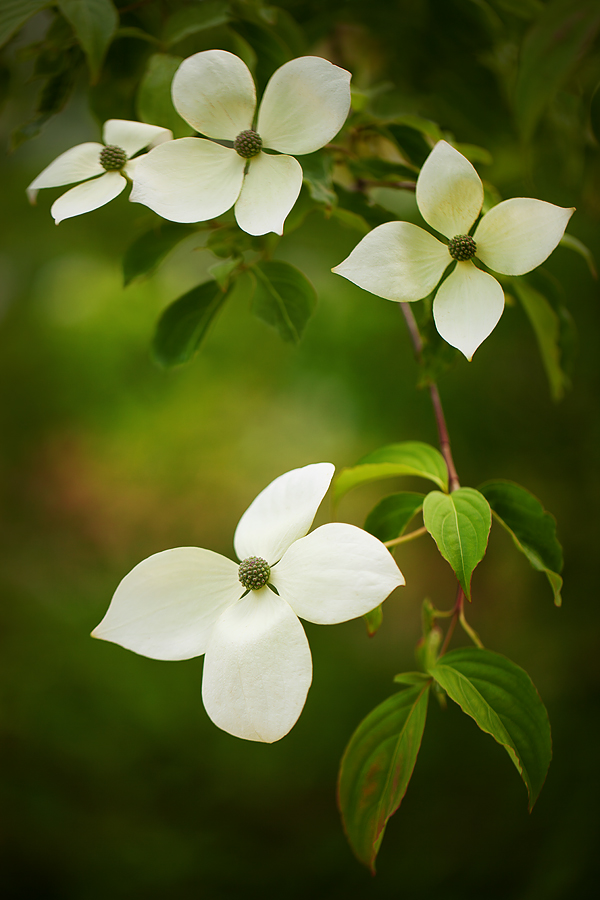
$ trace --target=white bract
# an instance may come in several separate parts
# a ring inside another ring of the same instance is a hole
[[[301,57],[286,63],[273,74],[266,87],[255,124],[256,90],[250,71],[242,60],[227,51],[209,49],[185,59],[174,76],[172,87],[173,103],[178,112],[194,129],[212,140],[190,137],[176,140],[153,150],[136,169],[131,201],[143,203],[166,219],[178,222],[197,222],[217,217],[235,205],[235,215],[238,225],[249,234],[282,233],[284,222],[300,192],[303,174],[301,166],[293,156],[312,153],[330,141],[342,127],[350,107],[350,73],[319,57]],[[234,148],[228,147],[214,141],[234,142]],[[262,148],[278,152],[268,155]]]
[[[363,238],[347,259],[332,270],[368,291],[389,300],[408,302],[422,299],[433,291],[448,266],[456,259],[456,266],[439,288],[433,301],[433,314],[437,330],[448,343],[457,348],[470,360],[477,348],[496,326],[504,309],[504,294],[499,281],[470,262],[473,255],[497,273],[515,276],[525,274],[540,265],[556,247],[574,210],[535,199],[517,198],[506,200],[491,208],[481,219],[472,236],[468,234],[481,212],[484,194],[482,182],[471,163],[445,141],[439,141],[421,168],[416,187],[416,201],[422,216],[431,227],[449,239],[449,244],[443,243],[424,229],[408,222],[389,222],[377,227]]]
[[[140,150],[172,139],[172,133],[167,129],[149,124],[125,120],[112,119],[103,124],[103,143],[87,142],[75,146],[60,155],[36,177],[26,190],[31,203],[35,203],[39,189],[85,181],[68,191],[55,201],[50,209],[56,224],[65,219],[91,211],[108,203],[123,191],[127,183],[127,179],[132,180],[134,168],[140,158],[132,159]]]
[[[376,538],[357,527],[341,523],[326,524],[307,534],[335,470],[332,464],[319,463],[285,473],[263,490],[242,516],[233,539],[240,565],[210,550],[188,547],[159,552],[140,563],[120,582],[106,614],[92,635],[157,660],[182,660],[205,654],[202,694],[207,713],[217,726],[237,737],[270,743],[283,737],[295,723],[303,707],[312,677],[312,662],[307,638],[297,616],[317,624],[334,624],[360,616],[378,606],[404,579],[388,550]]]

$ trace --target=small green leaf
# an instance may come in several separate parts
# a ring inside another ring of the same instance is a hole
[[[425,682],[430,681],[430,676],[423,672],[415,671],[413,672],[409,672],[397,674],[393,679],[394,683],[409,685],[421,685]]]
[[[11,136],[11,149],[15,149],[25,141],[37,136],[47,121],[62,110],[71,96],[76,82],[79,64],[82,60],[82,55],[78,46],[69,46],[61,48],[61,52],[49,54],[40,67],[47,77],[39,95],[34,116],[27,122],[15,130]]]
[[[331,206],[337,204],[337,196],[333,188],[332,174],[333,162],[330,154],[319,151],[302,156],[301,161],[304,181],[307,185],[312,199],[319,203]]]
[[[52,4],[53,0],[2,0],[0,11],[0,47],[4,45],[22,26],[26,21],[38,12]]]
[[[197,3],[177,10],[168,18],[164,34],[164,40],[167,46],[171,46],[199,32],[228,23],[231,19],[231,11],[228,3],[217,0],[205,0],[201,4]]]
[[[560,591],[562,586],[562,579],[559,574],[563,566],[562,548],[556,536],[556,521],[550,513],[546,512],[538,499],[524,488],[510,481],[498,480],[485,482],[478,488],[487,499],[494,514],[509,533],[518,549],[527,557],[533,568],[546,574],[553,590],[555,605],[560,606],[562,602]]]
[[[383,606],[381,604],[364,615],[364,617],[367,628],[368,635],[371,637],[379,630],[383,622]]]
[[[233,274],[240,264],[241,260],[239,257],[235,257],[227,260],[221,260],[208,267],[208,272],[217,282],[220,287],[223,291],[227,289],[231,280]]]
[[[338,801],[346,834],[353,851],[360,861],[375,871],[375,861],[388,820],[401,804],[414,769],[425,725],[429,690],[428,684],[420,684],[397,693],[376,707],[362,722],[352,736],[342,759],[338,782]]]
[[[150,56],[147,63],[146,69],[139,86],[136,99],[136,106],[139,118],[144,122],[168,128],[172,131],[175,138],[193,135],[195,130],[185,122],[174,108],[171,96],[171,86],[174,75],[183,60],[182,57],[161,53],[157,53]]]
[[[283,340],[298,343],[316,304],[316,293],[310,282],[297,268],[283,261],[266,261],[255,264],[251,270],[256,278],[256,288],[252,304],[252,311],[266,323],[276,328]]]
[[[370,232],[371,228],[363,216],[359,214],[335,205],[328,214],[329,217],[338,221],[345,227],[355,231],[364,236]]]
[[[365,530],[372,534],[383,542],[392,540],[402,535],[410,521],[423,506],[424,494],[412,492],[401,492],[389,496],[380,501],[368,515],[364,525]]]
[[[194,230],[191,226],[174,223],[164,223],[141,235],[131,244],[124,255],[123,268],[124,285],[127,286],[134,278],[150,275],[171,250],[180,242],[191,234]]]
[[[215,281],[211,280],[198,286],[179,298],[164,311],[158,322],[152,345],[153,356],[158,363],[167,368],[188,362],[197,351],[211,323],[227,297],[227,292],[222,292]]]
[[[96,83],[104,57],[119,23],[119,18],[114,5],[110,0],[57,0],[60,11],[72,26],[78,40],[86,55],[91,75],[92,83]]]
[[[435,680],[460,707],[465,713],[473,718],[481,730],[489,734],[505,748],[527,787],[530,811],[544,783],[552,755],[550,727],[546,710],[528,674],[517,665],[501,655],[485,649],[463,648],[446,653],[429,671]]]
[[[556,401],[562,399],[566,390],[570,387],[570,380],[561,365],[561,324],[559,316],[543,294],[522,278],[515,278],[511,283],[524,309],[534,331],[542,360],[549,384],[552,398]]]
[[[565,233],[560,241],[560,245],[574,251],[584,259],[593,278],[598,279],[598,274],[593,254],[590,249],[581,241],[570,234]]]
[[[491,512],[487,500],[477,491],[471,488],[460,488],[448,495],[435,490],[426,496],[423,505],[423,517],[425,526],[434,539],[442,556],[447,560],[453,569],[468,599],[470,599],[470,586],[472,573],[485,554],[491,523]]]
[[[440,452],[432,446],[421,442],[412,441],[384,446],[366,455],[354,466],[342,470],[335,480],[334,499],[336,503],[351,489],[361,484],[396,476],[415,476],[428,479],[444,490],[448,488],[448,476],[446,464]]]

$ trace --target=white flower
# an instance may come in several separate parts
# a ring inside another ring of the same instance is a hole
[[[309,154],[324,146],[342,127],[350,107],[350,73],[319,57],[301,57],[286,63],[275,72],[267,84],[254,126],[256,91],[250,71],[240,58],[222,49],[198,52],[184,61],[174,76],[172,87],[173,102],[180,115],[197,131],[212,139],[182,138],[153,150],[136,170],[131,200],[145,204],[166,219],[178,222],[197,222],[217,217],[235,205],[237,225],[249,234],[282,233],[284,221],[297,199],[302,183],[302,168],[293,156],[263,153],[261,147],[283,154]],[[234,141],[234,150],[214,141]]]
[[[206,711],[216,725],[237,737],[271,743],[283,737],[295,723],[303,707],[312,677],[310,646],[297,616],[318,624],[339,623],[361,615],[378,606],[404,579],[389,552],[377,539],[352,524],[328,523],[307,534],[315,513],[330,484],[335,468],[327,462],[293,470],[279,477],[261,492],[242,516],[234,536],[235,552],[242,561],[241,566],[210,550],[188,547],[159,552],[137,565],[118,586],[107,613],[92,635],[121,645],[147,657],[164,660],[182,660],[205,654],[202,693]]]
[[[469,232],[481,212],[483,201],[483,185],[475,169],[465,157],[443,140],[436,145],[425,162],[417,180],[416,199],[421,214],[429,225],[451,241],[447,245],[417,226],[406,222],[390,222],[377,227],[363,238],[347,259],[332,270],[370,292],[390,300],[405,302],[423,299],[435,288],[448,265],[457,259],[455,268],[438,289],[433,304],[433,314],[437,330],[448,343],[457,348],[470,360],[476,349],[495,327],[504,309],[504,293],[498,281],[469,261],[474,255],[492,270],[505,275],[521,275],[539,266],[556,247],[574,210],[534,199],[516,198],[501,202],[484,214],[471,238]]]
[[[167,129],[149,124],[125,120],[112,119],[103,124],[103,143],[88,142],[74,146],[60,155],[36,177],[26,190],[31,203],[35,203],[39,188],[55,187],[90,179],[63,194],[50,208],[57,225],[61,221],[96,209],[108,203],[123,191],[127,183],[127,178],[132,179],[134,169],[139,159],[130,159],[141,150],[172,139],[172,133]]]

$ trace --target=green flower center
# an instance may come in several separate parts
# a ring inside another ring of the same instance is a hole
[[[259,557],[251,557],[244,560],[240,563],[238,572],[239,580],[246,589],[253,590],[257,590],[268,584],[270,573],[270,567],[266,561]]]
[[[100,153],[100,163],[106,171],[113,171],[122,169],[128,159],[127,153],[121,148],[115,145],[106,145]]]
[[[260,136],[256,131],[251,129],[240,132],[234,141],[233,146],[234,150],[243,158],[248,159],[253,157],[259,154],[262,148],[262,140]]]
[[[465,261],[469,260],[475,255],[477,247],[473,237],[466,235],[456,235],[449,241],[448,248],[450,254],[453,259],[460,261]]]

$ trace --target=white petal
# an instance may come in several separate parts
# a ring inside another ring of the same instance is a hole
[[[345,523],[331,523],[322,526],[293,544],[272,571],[270,580],[298,616],[318,624],[335,624],[365,614],[380,604],[397,587],[405,583],[403,576],[390,553],[380,541],[360,528]]]
[[[245,161],[233,150],[207,140],[189,137],[167,142],[155,148],[137,162],[134,172],[134,183],[130,199],[134,202],[142,203],[168,220],[184,223],[202,221],[220,216],[235,203],[242,185]]]
[[[303,173],[300,164],[293,157],[282,155],[278,156],[261,153],[256,157],[251,159],[235,209],[235,216],[239,227],[251,235],[261,235],[271,231],[282,235],[285,220],[296,201],[301,189]]]
[[[457,348],[470,360],[477,348],[493,330],[502,315],[504,304],[504,292],[495,278],[477,268],[470,262],[458,262],[456,268],[441,286],[436,295],[433,305],[433,315],[438,332],[448,343]]]
[[[103,174],[105,170],[100,163],[100,153],[104,148],[102,144],[91,142],[87,142],[73,147],[61,154],[36,177],[27,188],[27,192],[30,202],[34,203],[38,190],[42,188],[60,186],[88,179]]]
[[[446,246],[423,229],[407,222],[389,222],[375,228],[362,239],[347,259],[331,270],[372,293],[389,300],[406,302],[422,299],[431,292],[452,260]]]
[[[555,249],[563,235],[574,208],[563,208],[541,200],[526,198],[513,198],[500,203],[485,214],[478,226],[474,235],[477,247],[477,257],[493,270],[506,275],[521,275],[539,266]]]
[[[203,674],[202,695],[207,714],[218,727],[237,737],[270,743],[283,737],[293,726],[301,713],[312,678],[312,661],[307,639],[299,620],[285,601],[266,588],[249,594],[224,612],[215,625],[206,654]]]
[[[466,158],[445,141],[439,141],[426,160],[417,179],[416,192],[417,205],[426,222],[432,227],[449,238],[467,233],[480,213],[483,201],[483,185],[475,169]]]
[[[117,171],[106,172],[99,178],[80,184],[68,191],[55,201],[51,208],[51,213],[57,224],[66,219],[92,211],[108,203],[122,192],[127,184],[127,179]]]
[[[322,147],[332,139],[343,126],[350,108],[350,73],[319,57],[308,56],[295,59],[283,65],[273,74],[266,87],[258,113],[257,130],[263,141],[264,146],[281,152],[301,155],[311,153]]]
[[[223,50],[210,50],[197,53],[184,60],[175,74],[172,84],[172,94],[174,106],[181,116],[200,133],[212,138],[234,140],[240,132],[251,128],[256,102],[256,93],[253,79],[245,63],[235,55]]]
[[[331,463],[319,463],[292,470],[278,477],[259,494],[241,517],[234,536],[235,552],[240,560],[253,556],[261,557],[271,565],[278,561],[291,544],[308,532],[318,508],[331,482],[335,469]]]
[[[172,138],[172,134],[168,129],[145,123],[133,121],[116,119],[111,119],[105,122],[103,130],[103,139],[105,144],[121,147],[129,157],[147,147],[156,145]]]
[[[214,624],[226,608],[236,602],[244,591],[238,580],[238,567],[234,562],[211,551],[198,548],[177,548],[155,554],[137,565],[119,584],[104,618],[91,635],[115,643],[144,656],[165,660],[180,660],[195,657],[205,652]]]

